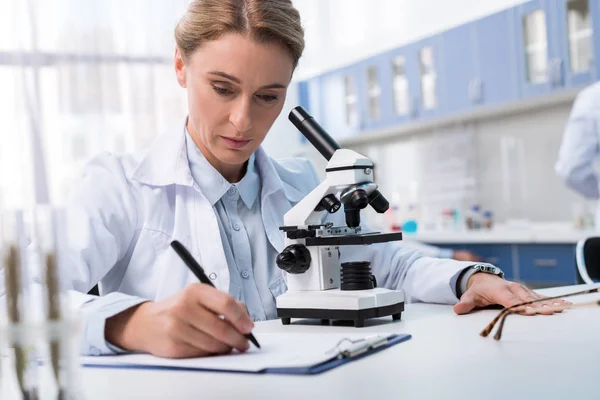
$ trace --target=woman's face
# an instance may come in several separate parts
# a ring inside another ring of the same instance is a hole
[[[239,34],[232,33],[202,44],[184,64],[178,49],[175,55],[175,66],[179,84],[187,89],[189,114],[188,131],[207,159],[218,169],[230,169],[235,166],[243,165],[262,142],[283,107],[287,89],[293,73],[293,60],[285,48],[276,43],[261,44]]]

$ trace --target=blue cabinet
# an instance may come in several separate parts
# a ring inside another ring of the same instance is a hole
[[[473,103],[491,105],[517,100],[519,95],[516,42],[515,15],[514,10],[507,10],[483,18],[473,23],[475,32],[474,41],[474,48],[476,55],[474,62],[474,80],[471,84],[473,96]]]
[[[518,271],[520,280],[531,283],[545,283],[557,285],[567,285],[576,284],[577,280],[575,257],[575,245],[571,244],[553,245],[519,245],[519,254]]]
[[[505,273],[506,279],[517,281],[525,284],[549,286],[570,285],[577,283],[577,279],[574,244],[519,244],[501,243],[479,244],[466,243],[440,244],[431,244],[444,248],[456,250],[467,250],[483,257],[484,261],[500,267]]]
[[[598,11],[600,6],[597,0],[580,0],[573,2],[565,0],[557,0],[554,5],[556,9],[555,15],[556,19],[556,30],[554,34],[558,41],[560,57],[556,62],[561,64],[555,67],[560,69],[561,77],[565,87],[578,87],[587,85],[595,81],[599,73],[593,60],[599,54],[595,46],[598,41],[598,33],[600,29]]]
[[[448,30],[442,34],[443,40],[443,70],[445,79],[444,84],[444,90],[445,96],[444,103],[446,104],[445,111],[450,112],[462,111],[481,102],[481,93],[476,86],[477,82],[477,53],[475,45],[476,33],[474,24],[467,24]]]
[[[553,88],[563,85],[562,68],[562,63],[560,55],[559,41],[556,34],[557,30],[556,0],[533,0],[518,6],[514,9],[515,13],[516,40],[518,80],[521,90],[521,96],[525,98],[549,93]]]
[[[413,121],[449,115],[470,110],[480,106],[507,104],[516,100],[533,98],[569,88],[578,88],[592,83],[600,77],[600,0],[531,0],[524,3],[369,58],[309,80],[301,91],[301,102],[307,98],[312,112],[333,137],[340,139]]]

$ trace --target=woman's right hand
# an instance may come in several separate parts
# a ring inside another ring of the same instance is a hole
[[[105,337],[108,342],[129,351],[140,351],[167,358],[186,358],[228,353],[235,349],[244,353],[249,347],[249,343],[244,335],[250,333],[254,325],[243,303],[237,301],[228,294],[202,283],[195,283],[188,286],[170,298],[157,302],[147,302],[120,313],[106,320]]]

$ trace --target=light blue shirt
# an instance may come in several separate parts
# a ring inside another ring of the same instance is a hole
[[[206,196],[218,216],[219,231],[230,274],[230,293],[234,292],[237,284],[241,289],[240,298],[246,305],[252,320],[260,321],[277,317],[275,298],[267,285],[281,273],[275,263],[277,252],[268,242],[262,220],[259,194],[261,187],[260,176],[256,169],[254,154],[248,161],[246,173],[238,183],[231,184],[208,162],[186,131],[186,140],[190,169],[195,182]]]

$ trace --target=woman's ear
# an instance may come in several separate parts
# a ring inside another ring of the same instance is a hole
[[[174,65],[176,73],[177,80],[179,84],[182,88],[187,88],[186,77],[186,66],[184,60],[183,60],[181,51],[176,47],[174,58]]]

